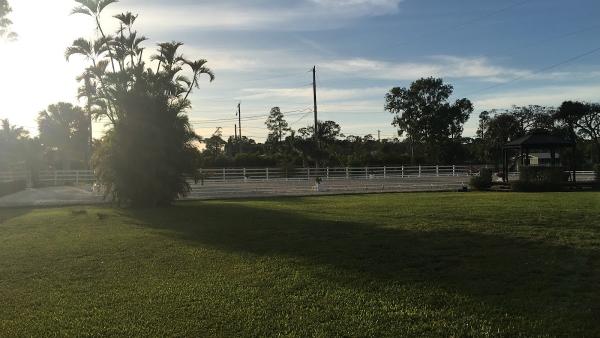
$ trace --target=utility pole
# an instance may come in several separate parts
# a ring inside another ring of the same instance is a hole
[[[233,135],[235,135],[234,140],[237,140],[238,139],[237,130],[237,124],[235,124],[234,127],[235,134]]]
[[[378,142],[381,142],[381,130],[378,130]]]
[[[237,106],[238,109],[236,115],[238,116],[238,120],[239,124],[238,123],[239,129],[239,136],[240,140],[242,137],[242,133],[241,116],[241,101]]]
[[[319,146],[318,131],[318,116],[317,101],[317,97],[316,76],[316,66],[314,66],[312,72],[313,70],[313,90],[314,110],[313,108],[314,114],[314,137],[318,147]]]
[[[239,152],[242,153],[242,134],[241,115],[241,102],[239,102],[237,106],[238,109],[236,114],[238,117],[239,139]]]

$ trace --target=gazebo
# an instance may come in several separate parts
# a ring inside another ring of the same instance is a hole
[[[570,148],[575,149],[576,145],[575,142],[563,139],[555,136],[544,134],[531,134],[516,139],[505,144],[503,148],[503,163],[504,181],[508,183],[509,163],[509,159],[510,153],[516,151],[519,155],[516,159],[515,163],[519,166],[540,166],[555,167],[561,163],[557,159],[557,150],[564,148]],[[576,167],[574,155],[571,165],[573,183],[576,181]],[[548,151],[550,156],[544,156],[545,158],[540,161],[541,156],[532,156],[532,154],[539,155],[548,155]]]

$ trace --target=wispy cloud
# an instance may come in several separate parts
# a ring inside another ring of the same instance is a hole
[[[345,88],[319,88],[318,93],[319,100],[323,102],[329,101],[348,100],[355,100],[370,96],[381,96],[383,101],[383,96],[389,88],[381,87],[359,88],[343,89]],[[312,88],[307,87],[305,88],[248,88],[243,90],[243,93],[247,93],[241,98],[250,99],[279,98],[304,98],[311,97],[312,93]]]
[[[336,60],[324,63],[321,67],[340,73],[352,74],[359,77],[389,80],[413,80],[423,77],[431,76],[457,78],[471,78],[493,82],[502,82],[517,77],[524,77],[533,75],[530,70],[512,68],[495,65],[488,59],[484,57],[465,57],[442,55],[426,57],[423,62],[392,62],[361,58]]]
[[[558,106],[565,100],[598,101],[600,90],[600,85],[572,85],[570,86],[545,86],[537,88],[530,88],[504,92],[497,94],[485,95],[473,102],[478,110],[483,110],[505,108],[511,107],[513,105],[527,105],[536,104],[550,106]]]
[[[141,15],[140,23],[146,30],[179,29],[190,29],[195,28],[225,30],[279,30],[283,31],[310,30],[340,27],[358,18],[394,14],[398,12],[401,0],[308,0],[291,2],[285,7],[278,1],[267,0],[258,2],[238,1],[199,1],[192,4],[183,4],[175,6],[171,4],[165,5],[151,4],[139,2],[133,9]],[[126,9],[123,4],[110,9],[115,12]],[[128,9],[132,11],[131,4]]]

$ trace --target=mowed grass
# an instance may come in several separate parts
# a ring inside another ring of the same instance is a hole
[[[127,210],[102,207],[75,207],[51,209],[0,209],[0,335],[5,336],[391,336],[598,336],[600,332],[600,193],[576,193],[518,194],[512,193],[434,193],[194,202],[156,210]]]

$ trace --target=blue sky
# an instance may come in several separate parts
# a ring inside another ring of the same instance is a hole
[[[475,103],[476,112],[466,126],[465,135],[470,136],[475,133],[478,111],[528,104],[555,105],[566,99],[600,101],[600,51],[574,59],[600,47],[599,1],[595,0],[513,0],[509,1],[469,0],[452,1],[446,0],[223,0],[218,2],[183,0],[123,0],[111,8],[111,13],[127,10],[140,14],[139,29],[150,38],[148,48],[160,41],[180,40],[186,43],[182,53],[191,58],[206,58],[218,77],[212,84],[205,82],[192,98],[194,107],[191,115],[199,134],[208,137],[217,126],[223,127],[225,134],[233,134],[236,102],[242,101],[243,116],[256,117],[242,122],[245,134],[262,141],[266,135],[262,115],[266,115],[272,106],[279,106],[289,114],[288,120],[296,129],[309,124],[312,118],[308,111],[312,106],[310,67],[317,65],[318,73],[320,118],[338,121],[344,133],[358,135],[375,134],[381,129],[383,137],[393,137],[392,116],[383,110],[385,92],[395,86],[407,86],[420,77],[439,76],[455,86],[455,98],[467,97]],[[30,111],[12,117],[23,123],[52,101],[65,100],[74,102],[78,64],[57,65],[65,47],[75,36],[88,34],[84,20],[66,15],[73,4],[70,0],[57,0],[57,4],[37,20],[51,20],[62,23],[46,29],[61,37],[57,43],[61,48],[48,57],[61,71],[46,85],[62,87],[59,97],[44,97],[27,107]],[[17,13],[31,10],[38,1],[32,0],[13,0],[15,28],[23,37],[12,47],[0,46],[16,56],[21,48],[42,38],[44,33],[25,27],[23,22],[32,18]],[[6,110],[15,111],[8,103],[0,104],[0,117],[7,117]],[[4,76],[4,90],[14,90]],[[565,61],[571,61],[554,68],[545,69]]]

